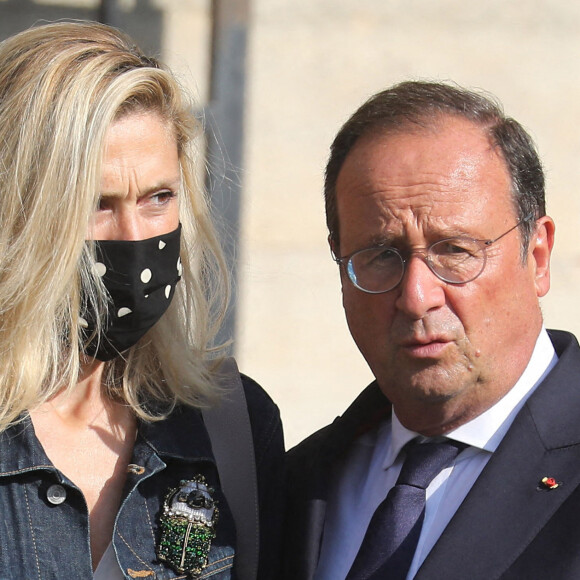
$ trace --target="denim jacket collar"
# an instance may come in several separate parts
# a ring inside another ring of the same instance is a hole
[[[168,457],[190,461],[206,460],[214,462],[210,440],[204,425],[202,416],[199,410],[188,407],[178,406],[167,419],[159,422],[148,422],[140,421],[138,430],[139,434],[147,443],[161,458]]]
[[[160,458],[169,457],[186,461],[207,461],[214,462],[209,437],[205,429],[201,414],[198,410],[178,406],[167,419],[157,422],[145,422],[138,419],[138,434],[143,440]],[[57,472],[35,435],[33,424],[27,413],[19,423],[0,433],[0,476],[39,469]],[[140,447],[136,445],[135,452]]]
[[[0,434],[0,476],[5,475],[10,475],[16,473],[41,469],[52,471],[56,471],[37,439],[34,430],[30,417],[27,413],[18,424],[12,426]]]
[[[185,577],[157,559],[156,550],[159,539],[159,523],[167,493],[183,481],[202,474],[214,490],[213,496],[219,507],[218,535],[212,543],[207,564],[200,578],[230,579],[235,549],[235,526],[226,500],[221,489],[209,439],[200,412],[194,409],[178,407],[166,420],[148,423],[138,420],[138,432],[113,533],[112,543],[118,562],[126,577],[154,577],[158,580],[166,580]],[[30,417],[26,414],[21,422],[0,434],[0,479],[3,484],[3,492],[0,496],[0,508],[6,529],[25,530],[15,538],[12,534],[0,534],[0,551],[2,563],[21,571],[21,577],[35,577],[36,566],[42,566],[43,577],[92,578],[89,539],[89,522],[86,504],[78,487],[53,466],[36,437]],[[57,483],[62,486],[66,500],[54,504],[47,496]],[[54,545],[63,546],[59,538],[67,537],[64,556],[55,557]]]

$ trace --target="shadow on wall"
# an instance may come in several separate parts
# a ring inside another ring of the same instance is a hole
[[[70,1],[60,4],[56,3],[49,5],[37,3],[33,0],[5,0],[0,2],[0,41],[14,34],[39,23],[64,19],[99,20],[102,16],[102,9],[71,5]],[[152,5],[151,0],[136,0],[130,8],[122,9],[116,6],[117,2],[107,3],[113,7],[107,12],[109,16],[107,23],[122,29],[134,38],[142,50],[150,56],[159,57],[161,52],[163,28],[163,11]]]

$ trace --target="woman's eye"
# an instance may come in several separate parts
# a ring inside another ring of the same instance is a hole
[[[106,198],[102,197],[99,199],[98,206],[98,211],[103,211],[111,209],[111,201]]]
[[[166,203],[176,196],[174,195],[176,195],[173,191],[169,190],[164,190],[159,192],[158,192],[152,196],[152,199],[157,203],[161,204]]]

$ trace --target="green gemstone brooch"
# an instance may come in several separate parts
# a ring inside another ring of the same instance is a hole
[[[208,486],[204,477],[199,475],[190,480],[182,480],[178,488],[174,488],[169,491],[165,498],[160,519],[160,525],[161,533],[157,553],[158,558],[170,566],[179,573],[186,573],[194,577],[200,574],[207,565],[212,540],[216,537],[215,529],[219,513],[212,495],[214,489]]]

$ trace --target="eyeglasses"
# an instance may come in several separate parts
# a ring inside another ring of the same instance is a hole
[[[495,239],[481,240],[461,236],[440,240],[425,248],[415,249],[405,255],[393,247],[380,246],[359,250],[347,256],[333,258],[337,263],[345,267],[349,277],[354,286],[363,291],[372,294],[385,293],[397,287],[403,279],[406,267],[412,255],[416,253],[421,254],[424,261],[435,276],[445,282],[458,285],[475,280],[484,270],[487,258],[486,249],[499,240],[533,217],[532,213]]]

